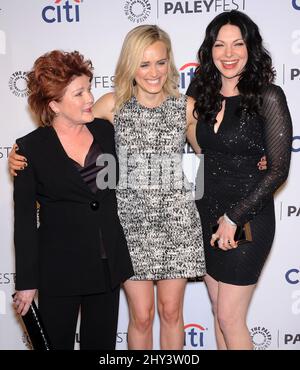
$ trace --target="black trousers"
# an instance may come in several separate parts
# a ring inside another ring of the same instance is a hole
[[[108,288],[106,292],[97,294],[74,296],[50,296],[40,291],[39,294],[39,308],[44,325],[52,345],[55,350],[74,350],[74,345],[78,315],[80,310],[81,321],[80,326],[80,350],[115,350],[118,319],[120,285],[118,287],[112,290]]]

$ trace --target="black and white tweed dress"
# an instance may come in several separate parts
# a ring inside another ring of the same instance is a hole
[[[135,97],[126,102],[119,113],[115,115],[115,129],[116,149],[120,164],[120,179],[117,192],[119,215],[126,236],[135,274],[131,280],[156,280],[182,278],[196,278],[205,275],[205,265],[200,217],[197,210],[190,190],[185,183],[181,164],[186,135],[186,108],[187,98],[184,94],[177,97],[168,97],[159,107],[149,108],[142,106]]]

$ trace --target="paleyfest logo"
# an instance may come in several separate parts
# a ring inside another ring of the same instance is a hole
[[[184,14],[206,13],[215,12],[222,12],[226,11],[235,10],[245,11],[246,5],[246,0],[222,0],[224,1],[216,0],[211,0],[207,1],[164,1],[164,14],[168,15],[179,14],[179,13]]]
[[[124,10],[125,14],[130,21],[138,24],[142,23],[148,18],[151,13],[151,4],[149,0],[127,0],[125,1]]]

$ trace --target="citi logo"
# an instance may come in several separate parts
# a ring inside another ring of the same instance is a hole
[[[295,10],[300,10],[300,1],[298,0],[292,0],[292,5]]]
[[[81,3],[81,0],[74,0],[70,1],[68,0],[64,2],[61,0],[55,0],[53,5],[48,5],[42,9],[42,16],[43,20],[47,23],[56,23],[54,22],[60,23],[65,21],[70,23],[73,22],[80,22],[79,4]]]
[[[300,270],[297,268],[290,268],[285,274],[285,278],[288,283],[293,285],[298,284],[300,283]]]
[[[188,348],[187,349],[191,348],[192,349],[200,348],[204,347],[204,334],[207,329],[202,326],[198,324],[192,323],[193,324],[188,324],[184,326],[185,337],[184,340],[184,346]]]
[[[194,76],[195,71],[196,67],[197,69],[198,63],[194,62],[190,62],[183,65],[179,70],[179,85],[180,89],[185,90],[187,89],[191,81]]]

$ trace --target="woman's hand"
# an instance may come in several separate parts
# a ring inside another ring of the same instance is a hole
[[[30,289],[32,290],[27,290],[17,291],[15,295],[13,300],[14,304],[14,308],[16,309],[17,313],[22,315],[23,316],[27,313],[30,306],[33,300],[37,290],[35,289]]]
[[[17,144],[14,144],[11,151],[10,152],[8,157],[9,169],[11,175],[13,176],[17,176],[16,170],[23,170],[28,165],[27,163],[27,159],[23,156],[17,154],[16,151],[20,148],[18,148]]]
[[[266,156],[263,156],[257,164],[258,169],[261,170],[266,170],[267,168],[267,163]]]
[[[237,226],[234,226],[225,220],[224,216],[223,216],[219,218],[218,222],[219,226],[215,234],[212,235],[210,243],[213,248],[215,242],[217,241],[219,248],[225,251],[231,249],[236,248],[238,244],[234,241],[234,237],[236,230]]]

